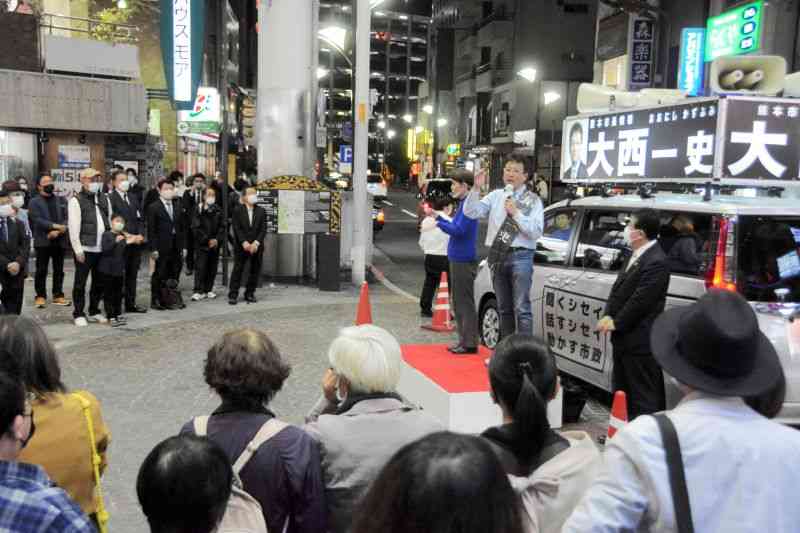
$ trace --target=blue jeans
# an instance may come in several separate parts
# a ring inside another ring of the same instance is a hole
[[[520,249],[511,251],[503,263],[496,268],[493,278],[493,287],[497,299],[500,322],[501,338],[517,333],[532,335],[532,309],[530,297],[530,292],[532,285],[534,251],[529,249]]]

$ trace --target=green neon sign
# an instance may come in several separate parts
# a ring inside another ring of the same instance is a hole
[[[759,50],[761,43],[763,1],[757,1],[736,8],[714,17],[709,18],[707,22],[705,61],[711,61],[717,57],[746,54]]]

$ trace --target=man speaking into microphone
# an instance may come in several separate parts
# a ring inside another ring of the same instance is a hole
[[[489,218],[486,245],[490,247],[488,263],[490,269],[500,317],[500,333],[502,338],[515,333],[532,334],[532,310],[530,296],[533,273],[533,260],[536,243],[543,231],[543,205],[538,196],[526,187],[528,176],[524,158],[512,153],[506,162],[503,175],[504,189],[497,189],[481,200],[480,190],[487,178],[483,173],[476,176],[473,188],[464,201],[463,211],[466,216],[474,219]]]

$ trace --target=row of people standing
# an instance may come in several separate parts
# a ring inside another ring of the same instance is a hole
[[[180,297],[165,303],[165,295],[174,295],[185,260],[186,275],[195,275],[193,301],[216,297],[213,288],[222,247],[229,241],[233,247],[235,263],[228,296],[230,304],[236,303],[243,273],[249,263],[250,271],[245,290],[245,300],[253,303],[261,266],[266,228],[266,212],[256,205],[257,193],[241,184],[243,198],[218,177],[208,188],[203,174],[193,175],[191,188],[185,189],[183,175],[177,171],[162,179],[148,192],[140,185],[134,170],[115,167],[107,181],[93,168],[80,172],[81,189],[67,201],[56,194],[52,176],[42,176],[30,205],[31,231],[27,230],[26,212],[10,204],[8,217],[1,217],[3,228],[11,228],[0,233],[0,283],[5,290],[0,297],[7,313],[20,314],[22,306],[25,275],[31,238],[36,252],[36,306],[43,309],[47,304],[47,275],[52,263],[52,301],[54,305],[73,306],[73,321],[78,326],[106,322],[111,318],[119,318],[124,313],[143,313],[148,310],[136,302],[137,280],[145,250],[151,250],[154,266],[151,281],[151,308],[158,309],[182,307]],[[63,291],[65,255],[72,249],[76,267],[72,301],[66,299]],[[225,239],[221,199],[224,187],[228,197],[228,215],[232,230],[229,238]],[[17,202],[15,195],[4,195],[3,204]],[[105,318],[99,309],[103,299],[108,307]],[[87,286],[91,277],[88,306],[86,300]],[[18,221],[22,230],[17,232]]]

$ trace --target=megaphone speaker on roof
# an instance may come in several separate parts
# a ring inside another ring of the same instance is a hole
[[[712,94],[730,94],[774,96],[780,93],[784,88],[787,68],[786,60],[780,56],[751,56],[734,56],[717,58],[712,62],[710,72],[710,87]]]
[[[637,92],[616,90],[602,85],[583,83],[579,86],[577,101],[577,108],[580,113],[598,112],[616,109],[624,109],[673,103],[686,98],[686,94],[678,90],[672,89],[643,89]]]
[[[784,96],[789,97],[800,98],[800,72],[796,72],[786,76],[785,79]]]

